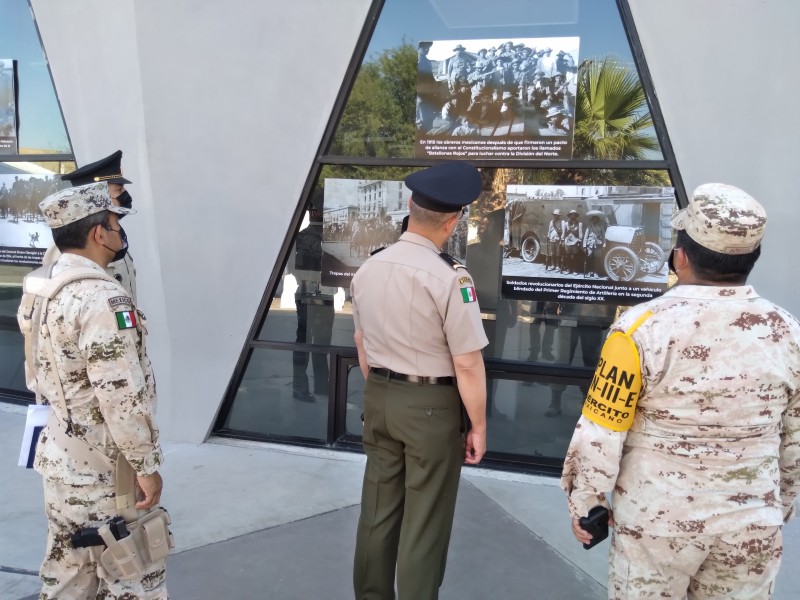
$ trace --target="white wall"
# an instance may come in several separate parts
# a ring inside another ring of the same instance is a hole
[[[800,207],[797,179],[800,168],[800,113],[793,104],[800,94],[800,81],[794,61],[800,54],[800,3],[795,0],[630,0],[630,4],[682,176],[688,193],[704,182],[723,182],[738,186],[757,198],[767,209],[768,223],[761,258],[750,279],[759,293],[800,317],[800,267],[797,262]]]
[[[209,430],[246,337],[301,192],[369,6],[370,0],[225,1],[193,0],[32,0],[77,158],[82,165],[121,147],[137,214],[125,220],[137,266],[140,302],[150,321],[150,348],[159,384],[161,429],[167,439],[201,441]],[[794,30],[800,19],[800,3],[788,0],[631,0],[632,9],[687,189],[704,182],[721,181],[740,186],[763,202],[770,218],[763,257],[752,280],[764,295],[800,315],[800,270],[795,263],[797,200],[793,176],[798,171],[800,115],[790,104],[800,90],[791,60],[800,53],[800,38]]]
[[[159,422],[165,439],[201,441],[208,432],[243,345],[304,184],[369,7],[369,0],[264,1],[130,0],[32,0],[79,165],[121,148],[125,152],[123,165],[138,214],[125,220],[138,270],[139,301],[150,322],[149,344],[159,387]]]

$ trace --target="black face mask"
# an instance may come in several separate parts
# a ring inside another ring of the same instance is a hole
[[[128,208],[130,209],[132,206],[132,198],[130,194],[126,190],[119,194],[116,199],[121,207]],[[120,215],[121,219],[124,215]]]
[[[121,225],[117,231],[109,226],[103,227],[110,231],[116,231],[121,239],[123,246],[118,250],[114,250],[104,245],[104,247],[111,251],[115,252],[114,256],[111,260],[110,263],[116,262],[124,259],[127,254],[129,246],[127,236],[124,230]]]

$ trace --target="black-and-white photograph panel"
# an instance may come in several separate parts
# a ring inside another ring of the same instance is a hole
[[[415,151],[416,157],[451,159],[455,158],[498,159],[518,158],[571,159],[576,96],[579,37],[552,38],[535,38],[421,41],[418,45],[418,65]]]
[[[52,242],[51,230],[46,223],[38,205],[46,197],[68,185],[52,173],[30,173],[1,163],[0,182],[0,264],[37,266],[41,264],[46,249]]]
[[[322,285],[347,288],[358,268],[370,255],[396,242],[404,229],[411,192],[402,181],[333,179],[328,178],[324,183],[322,250]],[[462,216],[456,229],[443,251],[463,262],[466,254],[467,228],[467,216]]]
[[[504,298],[600,303],[633,304],[656,297],[667,290],[668,273],[667,258],[674,239],[670,223],[676,204],[674,188],[634,186],[562,186],[508,185],[506,194],[505,233],[501,292]]]
[[[15,62],[11,59],[0,59],[0,154],[17,154],[18,150],[17,135],[17,117],[15,83]]]

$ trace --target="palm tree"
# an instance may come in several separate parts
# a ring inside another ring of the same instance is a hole
[[[573,158],[601,160],[645,160],[652,157],[652,153],[660,153],[660,146],[654,134],[652,121],[646,101],[645,93],[637,73],[628,66],[609,56],[601,61],[585,60],[579,69],[573,152]]]

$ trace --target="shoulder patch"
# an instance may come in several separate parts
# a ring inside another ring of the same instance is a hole
[[[113,309],[119,306],[128,306],[132,307],[133,305],[132,299],[127,296],[116,296],[108,299],[108,302],[111,308]]]
[[[473,283],[472,279],[468,276],[465,276],[460,278],[459,279],[458,281],[459,285],[469,284],[472,285]]]
[[[466,269],[466,267],[457,260],[442,251],[438,256],[443,259],[446,263],[456,270],[461,269]]]
[[[127,329],[136,327],[138,323],[137,316],[135,311],[120,311],[115,313],[116,321],[117,319],[118,329]]]
[[[466,303],[477,302],[477,296],[474,287],[464,287],[460,288],[461,293],[463,302]]]

